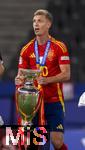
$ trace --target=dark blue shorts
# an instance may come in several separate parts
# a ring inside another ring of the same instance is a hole
[[[54,102],[50,103],[45,103],[45,113],[46,123],[49,131],[57,131],[64,132],[64,115],[63,108],[60,102]],[[38,126],[38,112],[33,119],[33,124],[37,126]]]

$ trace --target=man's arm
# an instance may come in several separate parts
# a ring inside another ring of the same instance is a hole
[[[22,69],[18,69],[18,73],[16,77],[15,78],[15,85],[23,85],[24,83],[25,78],[25,74],[22,74],[24,73],[20,70]]]
[[[50,82],[53,82],[51,83],[56,82],[64,82],[69,80],[70,78],[70,65],[68,64],[63,64],[65,65],[60,65],[61,73],[60,73],[57,75],[49,78],[50,80]]]
[[[61,72],[55,76],[49,77],[41,77],[37,78],[38,83],[40,84],[44,84],[55,83],[68,81],[70,78],[70,65],[68,64],[62,64],[64,65],[60,65]]]

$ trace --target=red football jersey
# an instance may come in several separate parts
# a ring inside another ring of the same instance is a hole
[[[43,71],[43,76],[50,77],[50,76],[54,76],[60,73],[61,71],[60,72],[60,67],[58,67],[62,64],[70,64],[70,61],[68,52],[66,47],[65,44],[59,41],[57,41],[53,38],[51,36],[51,42],[50,47],[46,60],[45,67]],[[18,66],[19,68],[30,69],[37,69],[36,64],[36,59],[34,47],[34,43],[35,39],[34,39],[26,45],[21,51],[19,60],[19,64]],[[41,86],[43,87],[44,95],[44,101],[47,102],[54,102],[59,101],[63,102],[63,96],[62,87],[62,83],[51,83],[49,84]],[[38,45],[38,50],[40,61],[42,60],[46,46],[47,43],[43,45]]]

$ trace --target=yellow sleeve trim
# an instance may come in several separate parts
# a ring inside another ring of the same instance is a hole
[[[23,47],[21,51],[21,55],[22,55],[29,45],[33,43],[34,39],[33,39]]]
[[[59,41],[56,41],[57,45],[62,49],[63,53],[67,52],[67,49],[64,43]]]
[[[59,98],[60,101],[63,108],[64,113],[65,112],[65,108],[64,101],[62,95],[62,94],[59,83],[57,83],[58,92]]]
[[[51,37],[53,43],[54,42],[56,44],[62,49],[63,53],[67,52],[67,48],[65,44],[63,42],[59,41],[58,42],[55,38]]]

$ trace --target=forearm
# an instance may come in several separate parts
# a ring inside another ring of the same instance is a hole
[[[49,77],[46,78],[47,82],[50,83],[55,83],[68,81],[70,78],[70,73],[69,72],[67,73],[61,73],[55,76]]]
[[[53,83],[62,82],[68,81],[70,78],[70,65],[62,65],[60,66],[61,72],[60,73],[54,76],[50,77],[49,77],[48,81],[49,79],[49,83]]]
[[[70,78],[70,72],[64,72],[66,73],[62,72],[57,75],[49,77],[41,77],[41,76],[37,78],[38,84],[44,85],[52,83],[56,83],[68,81]]]

